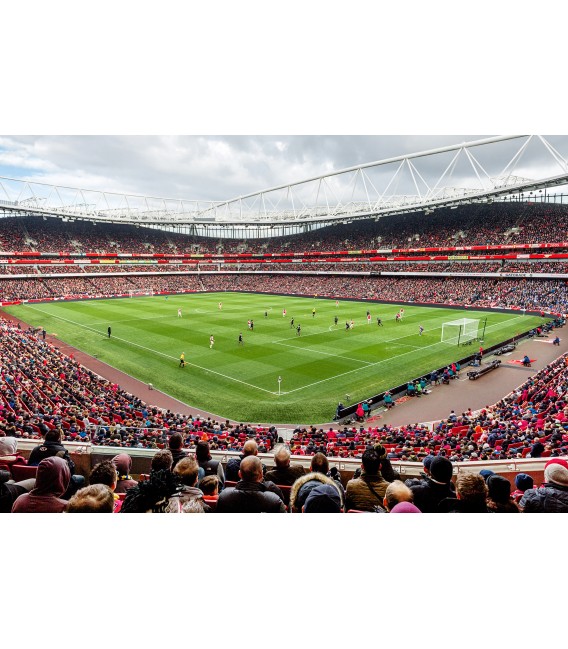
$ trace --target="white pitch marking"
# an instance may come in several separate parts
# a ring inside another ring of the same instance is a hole
[[[246,385],[255,389],[260,390],[269,394],[276,395],[277,393],[235,378],[221,373],[210,368],[206,368],[190,362],[188,361],[184,364],[197,368],[206,372],[209,372],[238,383]],[[35,307],[30,307],[44,314],[67,322],[76,326],[82,327],[99,335],[104,336],[104,333],[85,325],[57,315],[51,314]],[[143,349],[160,356],[170,359],[177,360],[177,358],[164,353],[113,335],[113,339],[118,340],[127,344]]]

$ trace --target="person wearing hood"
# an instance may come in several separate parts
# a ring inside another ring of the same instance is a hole
[[[129,488],[134,487],[138,484],[137,481],[131,478],[130,473],[132,465],[132,458],[127,453],[122,453],[113,457],[112,461],[116,468],[118,476],[118,481],[116,486],[115,493],[125,493]]]
[[[60,457],[54,456],[44,459],[39,463],[36,478],[36,485],[30,492],[20,495],[16,500],[12,508],[12,513],[62,513],[67,505],[67,501],[62,498],[68,488],[71,478],[71,473],[67,462]]]
[[[289,508],[292,513],[300,513],[311,491],[322,484],[333,486],[339,494],[341,511],[345,511],[345,503],[344,492],[340,482],[326,475],[329,470],[329,464],[327,458],[321,453],[317,453],[312,457],[311,466],[311,472],[297,479],[292,486],[290,494]]]
[[[12,436],[2,436],[0,439],[0,458],[7,462],[22,464],[27,464],[27,460],[22,456],[18,454],[17,447],[17,438]]]

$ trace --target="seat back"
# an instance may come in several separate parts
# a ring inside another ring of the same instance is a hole
[[[290,505],[289,504],[290,499],[290,495],[292,487],[291,485],[277,485],[280,490],[282,491],[283,495],[283,501],[286,506]]]
[[[12,476],[15,482],[17,482],[28,479],[36,477],[38,467],[36,466],[13,464],[11,470]]]

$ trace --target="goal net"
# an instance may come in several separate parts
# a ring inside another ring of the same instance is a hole
[[[134,290],[129,290],[129,296],[130,298],[134,297],[147,296],[151,296],[155,295],[153,289],[138,289]]]
[[[478,338],[479,323],[479,319],[462,318],[462,319],[452,321],[443,323],[442,328],[442,333],[441,342],[456,345],[470,342]]]

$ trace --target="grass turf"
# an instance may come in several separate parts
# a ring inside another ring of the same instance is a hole
[[[318,423],[332,420],[338,401],[350,405],[474,352],[478,346],[461,347],[440,342],[442,324],[462,317],[487,319],[483,347],[490,346],[541,324],[541,318],[512,313],[494,313],[404,305],[404,318],[400,323],[394,322],[399,305],[343,301],[337,307],[335,300],[238,293],[212,293],[69,302],[57,302],[5,307],[6,311],[34,326],[40,326],[70,344],[190,405],[239,421],[282,423]],[[185,351],[186,367],[179,368],[179,356]],[[345,321],[355,320],[355,328],[346,332]],[[291,317],[301,328],[301,336],[290,324]],[[254,320],[254,330],[247,329],[247,321]],[[372,313],[371,325],[366,320],[367,309]],[[238,334],[243,333],[244,344],[238,345]],[[112,326],[112,337],[107,336],[107,326]],[[382,317],[383,327],[377,325],[377,316]],[[210,350],[209,335],[216,339]],[[424,326],[424,334],[419,336],[419,325]]]

